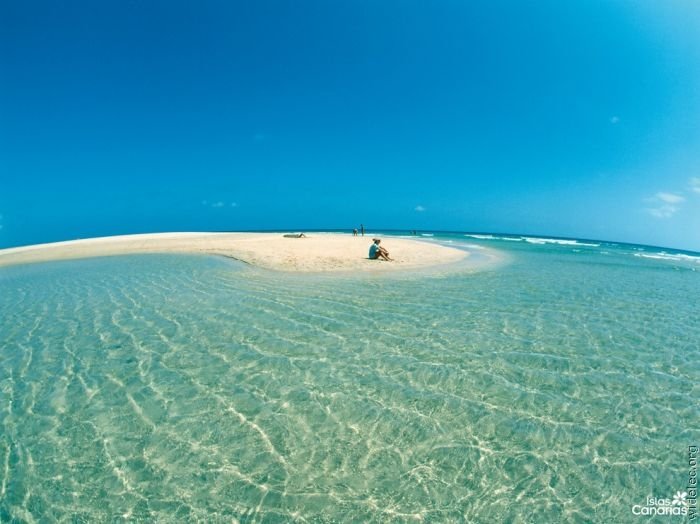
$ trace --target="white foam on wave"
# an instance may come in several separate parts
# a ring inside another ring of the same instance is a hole
[[[550,238],[530,237],[523,237],[524,241],[534,244],[554,244],[572,246],[581,246],[596,247],[600,247],[601,244],[580,242],[576,240],[554,239]]]
[[[463,236],[479,239],[490,240],[494,240],[498,238],[492,235],[472,234],[466,234]]]
[[[700,256],[693,256],[680,253],[671,254],[661,251],[663,252],[651,253],[634,253],[634,256],[643,258],[676,261],[697,263],[700,264]]]
[[[483,234],[465,234],[465,236],[482,240],[490,240],[521,241],[525,241],[532,244],[542,245],[547,244],[554,244],[576,246],[600,247],[600,244],[596,243],[588,243],[575,240],[558,239],[537,237],[520,237],[498,236]]]

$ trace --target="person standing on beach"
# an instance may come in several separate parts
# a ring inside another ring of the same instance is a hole
[[[354,237],[358,236],[358,231],[356,227],[354,230],[353,228],[353,236],[356,236]]]
[[[365,229],[363,224],[361,224],[361,234],[364,238],[365,234]]]

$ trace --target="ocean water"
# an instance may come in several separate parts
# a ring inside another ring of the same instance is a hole
[[[689,447],[700,442],[700,255],[690,253],[592,241],[436,233],[425,239],[480,253],[496,250],[504,259],[498,264],[406,276],[296,275],[262,271],[221,257],[168,255],[124,256],[0,268],[0,521],[35,522],[205,521],[225,522],[640,522],[632,507],[688,490]],[[676,523],[688,517],[662,517]]]

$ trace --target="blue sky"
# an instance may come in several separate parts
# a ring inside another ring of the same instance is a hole
[[[351,228],[362,222],[371,228],[438,229],[539,234],[627,241],[700,250],[700,3],[694,1],[463,2],[374,1],[132,2],[103,0],[99,2],[2,2],[0,11],[0,247],[93,236],[154,231]]]

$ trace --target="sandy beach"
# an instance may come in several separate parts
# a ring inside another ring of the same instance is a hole
[[[95,238],[36,245],[0,250],[0,267],[20,264],[115,255],[155,253],[202,253],[230,257],[263,268],[280,271],[312,272],[377,271],[395,271],[405,269],[417,269],[456,262],[468,256],[467,252],[424,241],[391,237],[384,238],[382,244],[390,253],[394,261],[368,260],[368,251],[372,241],[372,236],[358,237],[341,234],[312,233],[303,238],[287,238],[281,233],[161,233]]]

